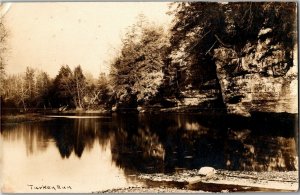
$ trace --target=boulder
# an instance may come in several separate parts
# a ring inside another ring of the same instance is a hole
[[[198,172],[199,175],[202,176],[209,177],[213,176],[216,172],[216,170],[212,167],[202,167]]]

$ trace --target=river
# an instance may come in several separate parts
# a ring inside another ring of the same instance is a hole
[[[47,115],[54,120],[26,123],[1,125],[1,141],[2,191],[9,192],[29,192],[33,193],[50,192],[87,192],[142,185],[144,184],[133,176],[143,173],[173,173],[177,171],[189,169],[198,169],[204,166],[210,166],[218,169],[252,171],[297,171],[298,163],[297,151],[298,135],[297,123],[294,116],[274,117],[257,115],[255,119],[248,119],[206,116],[198,114],[176,114],[164,113],[162,114],[120,114],[98,115]]]

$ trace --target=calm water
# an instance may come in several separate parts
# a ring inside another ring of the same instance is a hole
[[[236,118],[212,117],[198,115],[176,114],[140,114],[114,115],[98,116],[50,116],[54,119],[49,121],[11,125],[3,125],[1,130],[2,160],[3,190],[19,192],[49,192],[54,190],[44,189],[40,190],[32,189],[43,185],[56,186],[56,192],[88,192],[129,186],[134,184],[143,185],[133,176],[140,173],[154,173],[158,172],[169,173],[184,169],[197,169],[203,166],[211,166],[219,169],[257,171],[289,171],[296,170],[298,166],[297,151],[297,130],[294,116],[267,117],[258,115],[254,120],[244,120]],[[58,189],[57,184],[67,189]]]

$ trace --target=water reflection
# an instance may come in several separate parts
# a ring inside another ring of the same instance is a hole
[[[29,155],[33,155],[37,152],[46,148],[49,142],[55,142],[56,146],[57,147],[62,158],[68,158],[73,151],[80,158],[84,150],[84,149],[89,150],[93,147],[96,138],[101,137],[100,143],[101,147],[107,145],[109,138],[107,132],[103,130],[105,125],[105,124],[97,122],[93,119],[78,119],[74,120],[70,119],[58,119],[54,121],[49,121],[37,123],[26,123],[20,124],[16,126],[15,125],[3,126],[2,129],[2,135],[5,141],[11,141],[24,140],[26,144],[26,148]]]
[[[40,153],[47,153],[47,148],[53,146],[49,143],[53,143],[59,152],[62,161],[68,161],[73,152],[79,160],[84,154],[91,155],[93,147],[98,145],[102,148],[109,148],[111,155],[110,161],[128,174],[139,172],[172,172],[178,169],[192,169],[204,166],[212,166],[218,169],[258,171],[289,171],[297,169],[297,128],[295,132],[295,118],[288,116],[281,121],[273,118],[269,119],[261,116],[254,120],[236,119],[231,120],[225,117],[212,117],[197,115],[170,114],[164,115],[156,114],[128,114],[124,115],[113,115],[108,117],[78,118],[60,118],[50,121],[35,123],[26,123],[13,126],[3,126],[1,134],[4,142],[25,142],[27,157],[34,156]],[[93,162],[101,166],[102,162],[100,158]],[[95,155],[102,156],[101,152]]]
[[[71,186],[72,190],[57,190],[54,192],[89,192],[116,188],[127,187],[136,182],[128,180],[123,169],[112,163],[112,156],[110,148],[110,139],[109,131],[106,131],[107,126],[111,126],[111,122],[108,123],[104,120],[60,119],[59,120],[36,123],[26,123],[12,126],[8,125],[2,126],[1,139],[3,148],[1,167],[3,172],[1,174],[3,180],[2,189],[6,192],[33,192],[40,193],[53,191],[45,189],[37,190],[33,190],[27,185],[41,186],[45,185],[52,186]]]

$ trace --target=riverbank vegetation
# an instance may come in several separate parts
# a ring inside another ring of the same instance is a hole
[[[170,4],[169,14],[174,18],[171,27],[167,30],[144,17],[140,15],[135,24],[128,28],[127,32],[122,39],[122,46],[119,52],[111,61],[109,75],[102,73],[95,79],[91,74],[85,73],[83,64],[71,69],[69,65],[62,65],[56,76],[52,79],[46,72],[28,67],[24,73],[17,75],[5,73],[5,64],[1,56],[1,104],[2,110],[33,112],[38,109],[64,111],[71,110],[84,111],[88,110],[137,111],[145,111],[156,108],[174,111],[174,107],[184,107],[192,108],[197,111],[208,109],[226,110],[226,104],[238,104],[246,95],[235,89],[240,87],[233,78],[249,75],[259,75],[259,79],[266,79],[282,77],[296,77],[287,73],[293,66],[293,54],[296,43],[296,4],[292,2],[249,2],[237,3],[178,2]],[[1,45],[5,44],[6,30],[0,25]],[[235,95],[229,97],[226,91],[233,91]],[[233,84],[228,86],[225,81]]]

